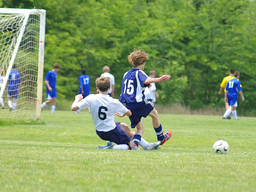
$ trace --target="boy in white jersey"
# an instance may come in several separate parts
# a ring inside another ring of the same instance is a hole
[[[110,73],[110,68],[108,66],[104,66],[103,69],[103,74],[101,74],[101,77],[105,77],[109,78],[110,82],[110,88],[108,92],[108,94],[112,97],[114,97],[114,92],[115,80],[114,76]]]
[[[98,94],[91,94],[83,99],[82,95],[77,95],[73,104],[72,105],[72,111],[79,110],[88,107],[92,116],[92,118],[96,127],[96,132],[99,137],[104,140],[116,143],[117,145],[113,146],[113,149],[129,149],[130,140],[134,135],[126,124],[122,123],[115,123],[114,118],[115,114],[117,114],[121,117],[126,116],[131,116],[131,112],[125,107],[116,99],[111,98],[108,93],[110,86],[110,82],[108,78],[104,77],[99,77],[101,78],[96,79],[96,86]],[[155,143],[151,144],[145,141],[140,145],[145,149],[156,149],[161,143]]]

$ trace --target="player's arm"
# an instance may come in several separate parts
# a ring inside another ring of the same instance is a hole
[[[45,80],[45,83],[49,90],[50,91],[52,91],[52,89],[49,84],[49,81],[47,80]]]
[[[226,89],[224,100],[226,102],[228,102],[227,98],[228,92]]]
[[[241,97],[242,101],[244,101],[245,100],[242,90],[240,83],[240,82],[239,80],[238,88],[239,94]]]
[[[224,77],[220,85],[220,88],[218,94],[221,95],[222,95],[224,88],[225,90],[225,86],[226,82]]]
[[[149,83],[154,83],[155,82],[156,83],[165,81],[169,80],[171,76],[169,75],[164,75],[158,78],[153,78],[149,77],[145,80],[144,84],[147,85],[151,84]]]
[[[115,114],[119,117],[121,117],[128,116],[129,118],[132,114],[132,113],[129,109],[127,112],[122,115],[118,113]]]
[[[114,85],[112,85],[112,91],[111,96],[114,97]]]
[[[156,98],[159,98],[159,95],[157,91],[154,91],[155,93]]]
[[[78,106],[79,102],[83,99],[83,97],[80,93],[79,95],[77,95],[76,94],[75,99],[72,105],[71,110],[73,111],[77,111],[79,108],[79,104]]]

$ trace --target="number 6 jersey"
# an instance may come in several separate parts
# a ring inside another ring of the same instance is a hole
[[[122,84],[120,101],[123,103],[138,103],[143,102],[145,98],[144,93],[144,89],[148,86],[144,84],[144,83],[148,77],[143,71],[138,69],[139,68],[132,68],[132,69],[125,73],[123,79]]]
[[[97,131],[100,131],[107,132],[114,129],[116,126],[114,119],[116,113],[123,115],[129,110],[119,102],[121,101],[114,99],[108,95],[100,93],[101,94],[91,94],[85,98],[80,101],[76,106],[80,108],[78,109],[89,108],[91,114]]]

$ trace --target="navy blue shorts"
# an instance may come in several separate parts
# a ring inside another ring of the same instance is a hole
[[[132,103],[126,104],[126,107],[132,112],[132,116],[128,117],[130,118],[131,126],[131,128],[135,128],[138,123],[140,122],[142,117],[144,117],[144,118],[148,116],[150,112],[154,109],[153,105],[150,103],[146,104],[145,102],[141,102],[139,103]]]
[[[130,138],[122,128],[121,129],[120,122],[117,122],[116,124],[116,128],[112,130],[107,132],[99,131],[96,130],[97,135],[102,139],[104,140],[113,142],[117,144],[129,144],[130,140]]]

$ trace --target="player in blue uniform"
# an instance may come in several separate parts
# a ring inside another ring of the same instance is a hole
[[[14,64],[9,76],[8,83],[8,105],[10,109],[10,110],[15,111],[17,106],[17,99],[21,89],[20,85],[21,81],[21,77],[20,73],[16,70],[16,65]]]
[[[132,142],[132,146],[136,149],[141,141],[141,137],[144,131],[143,125],[140,118],[150,115],[152,119],[153,126],[157,136],[157,140],[162,144],[171,137],[171,133],[169,130],[167,133],[163,134],[162,126],[159,119],[158,114],[152,103],[146,103],[145,100],[144,91],[145,87],[150,86],[151,83],[156,82],[160,82],[168,80],[170,77],[170,75],[164,75],[159,78],[151,78],[146,75],[143,71],[145,65],[148,58],[147,54],[141,50],[134,50],[128,57],[129,63],[134,67],[124,74],[122,84],[120,101],[126,104],[126,106],[133,114],[129,117],[131,122],[131,127],[137,129],[136,133],[133,138]]]
[[[79,94],[82,94],[83,98],[87,97],[90,93],[90,78],[87,74],[86,76],[85,69],[82,69],[81,71],[82,75],[79,78],[80,83]]]
[[[48,72],[45,79],[46,89],[46,99],[48,99],[44,102],[43,103],[41,107],[44,108],[45,108],[48,103],[52,103],[51,109],[51,113],[54,113],[56,106],[56,101],[57,93],[56,86],[57,72],[59,71],[59,67],[60,68],[58,63],[55,63],[54,66],[54,68]]]
[[[240,86],[239,76],[240,76],[239,72],[235,72],[234,76],[236,77],[228,81],[225,90],[226,88],[225,97],[225,101],[228,102],[229,106],[230,106],[226,111],[223,117],[223,119],[226,119],[230,116],[231,112],[235,120],[237,120],[237,114],[236,109],[238,105],[237,103],[238,99],[238,94],[240,94],[242,101],[244,101],[244,97],[242,91],[241,84]]]

